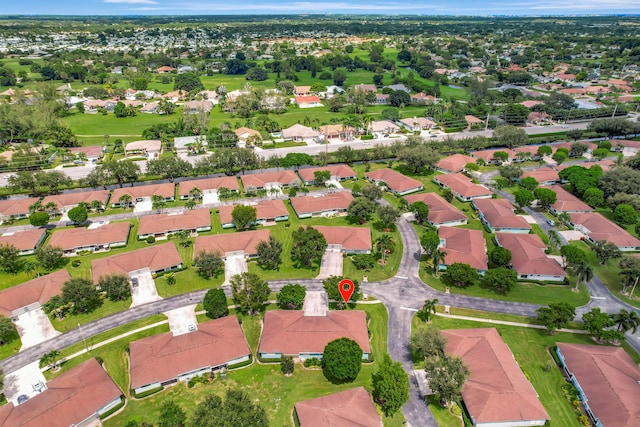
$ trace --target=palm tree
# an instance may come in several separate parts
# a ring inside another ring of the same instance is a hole
[[[92,209],[96,212],[98,212],[102,210],[103,208],[103,204],[101,201],[97,200],[93,200],[90,205],[91,209]]]
[[[123,208],[127,208],[129,207],[132,200],[132,197],[128,194],[124,194],[120,196],[119,200],[118,200],[121,205]]]
[[[44,210],[51,215],[57,214],[58,208],[55,202],[49,202],[44,206]]]
[[[574,289],[577,292],[579,289],[579,284],[588,282],[592,279],[594,274],[593,269],[589,263],[585,259],[574,266],[573,270],[577,277],[576,285]]]
[[[42,201],[36,201],[35,203],[29,206],[29,211],[32,212],[40,211],[44,208],[41,202]]]
[[[188,200],[185,204],[185,207],[189,210],[193,210],[195,208],[196,204],[196,202],[192,200]]]
[[[434,276],[437,277],[440,263],[445,261],[445,258],[448,252],[442,251],[438,248],[433,252],[433,258],[432,256],[434,272]]]
[[[625,333],[630,330],[635,334],[640,326],[640,318],[635,311],[628,311],[622,308],[619,313],[612,316],[614,322],[618,325],[617,330]]]
[[[393,239],[390,234],[385,233],[380,236],[376,241],[376,249],[381,252],[382,258],[382,262],[384,265],[387,250],[391,253],[395,247],[395,243]]]
[[[558,220],[562,223],[566,225],[568,225],[570,221],[570,216],[567,212],[563,212],[558,215]]]
[[[439,301],[438,299],[434,299],[432,300],[425,300],[424,304],[420,310],[420,314],[424,317],[426,322],[429,322],[431,319],[431,315],[436,313],[436,303],[437,305]]]
[[[193,187],[189,192],[189,197],[192,199],[199,200],[201,197],[202,199],[202,190],[201,190],[197,187]]]

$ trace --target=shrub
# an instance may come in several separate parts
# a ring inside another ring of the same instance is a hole
[[[149,236],[146,238],[146,242],[149,244],[151,244],[155,243],[156,240],[154,236]]]
[[[307,368],[318,367],[322,367],[322,362],[320,359],[316,358],[308,358],[304,360],[303,365],[303,366]]]
[[[293,357],[289,356],[283,356],[281,362],[281,370],[284,375],[289,375],[293,374],[295,366],[293,359]]]
[[[79,260],[74,260],[72,263],[72,267],[76,268],[80,266],[81,265],[81,261]]]

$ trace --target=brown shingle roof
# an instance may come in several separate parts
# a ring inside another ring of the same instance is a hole
[[[515,271],[519,274],[533,275],[566,276],[565,270],[553,259],[546,256],[545,251],[547,247],[537,234],[496,233],[496,240],[499,245],[511,251],[512,255],[512,265]]]
[[[154,195],[158,195],[167,198],[174,197],[175,193],[175,187],[173,183],[163,183],[159,184],[143,185],[138,186],[119,188],[115,189],[112,194],[111,203],[119,203],[119,198],[124,194],[128,194],[135,202],[135,199],[140,198],[150,197]]]
[[[514,208],[508,200],[504,199],[478,199],[473,202],[476,207],[482,214],[485,219],[493,229],[507,228],[530,229],[531,227],[524,218],[515,214],[514,212]]]
[[[260,241],[268,241],[270,234],[268,229],[257,230],[204,236],[200,236],[195,239],[194,252],[197,255],[200,251],[213,252],[219,252],[224,255],[227,252],[244,251],[246,255],[256,255],[256,247]]]
[[[20,251],[35,250],[38,243],[42,238],[46,231],[44,228],[36,228],[28,230],[4,234],[0,237],[0,245],[11,245]]]
[[[461,154],[453,154],[438,161],[434,166],[435,168],[451,172],[461,172],[464,168],[466,164],[471,163],[476,164],[477,159],[473,157]]]
[[[174,243],[166,243],[132,251],[97,259],[92,261],[92,278],[97,282],[100,277],[105,275],[120,274],[126,275],[130,272],[147,267],[153,272],[179,265],[182,261]]]
[[[469,198],[487,196],[492,194],[492,191],[482,185],[473,183],[470,178],[460,173],[453,173],[455,174],[439,175],[434,178],[434,179],[450,189],[464,198]]]
[[[199,324],[196,331],[176,336],[169,332],[137,340],[130,343],[131,379],[131,387],[136,388],[150,384],[167,381],[177,377],[182,374],[202,368],[219,366],[238,358],[249,355],[250,351],[236,316],[228,316]]]
[[[599,213],[593,212],[587,213],[574,213],[570,214],[572,224],[579,224],[587,231],[587,235],[594,241],[603,240],[611,242],[615,244],[619,247],[640,247],[640,240],[636,238],[620,227],[607,219]]]
[[[428,220],[432,225],[438,225],[449,222],[466,220],[468,218],[464,214],[441,197],[435,193],[424,193],[420,194],[409,195],[404,198],[411,204],[420,201],[424,203],[429,207]]]
[[[623,348],[592,345],[558,343],[558,347],[562,353],[569,371],[575,376],[588,399],[588,403],[594,415],[606,426],[630,427],[640,425],[640,413],[638,405],[640,398],[640,370]]]
[[[274,310],[265,312],[263,330],[259,347],[259,353],[281,353],[287,355],[297,355],[301,353],[323,353],[325,347],[329,342],[339,338],[346,337],[357,342],[365,354],[371,352],[366,323],[366,315],[364,311],[355,310],[343,311],[328,311],[326,316],[304,316],[304,311]]]
[[[575,212],[592,211],[593,209],[588,205],[572,194],[566,191],[562,186],[558,185],[554,185],[549,188],[557,194],[556,202],[552,206],[556,211],[561,212]]]
[[[357,177],[357,175],[353,169],[347,165],[343,164],[337,164],[335,165],[330,165],[323,167],[317,167],[301,169],[298,172],[300,176],[304,182],[309,182],[314,181],[314,173],[317,171],[330,171],[332,177],[334,176],[343,179]]]
[[[47,383],[47,389],[19,406],[15,407],[10,403],[0,408],[0,425],[6,426],[35,427],[45,426],[58,427],[64,427],[75,425],[93,415],[98,410],[119,397],[122,393],[118,387],[99,363],[93,358],[61,374]]]
[[[300,180],[293,170],[284,170],[283,171],[279,171],[242,175],[241,180],[244,187],[252,186],[258,188],[264,187],[270,183],[277,183],[281,185],[289,185],[294,182]]]
[[[99,190],[95,191],[87,191],[70,193],[66,193],[55,195],[46,196],[42,201],[42,205],[46,205],[47,203],[52,202],[56,204],[58,208],[62,208],[66,206],[75,206],[82,202],[89,204],[95,200],[100,201],[103,205],[106,204],[109,197],[109,190]]]
[[[211,226],[211,217],[208,209],[198,209],[194,210],[186,210],[176,214],[162,214],[143,216],[139,220],[138,235],[144,235],[171,232],[183,230],[189,230],[209,226]]]
[[[268,219],[284,216],[288,216],[288,211],[282,200],[278,199],[268,200],[258,202],[256,205],[250,205],[256,209],[256,216],[258,221]],[[221,221],[221,224],[228,224],[233,222],[232,213],[235,205],[223,205],[218,208]]]
[[[128,236],[131,226],[129,222],[117,222],[106,224],[100,227],[91,229],[83,228],[73,228],[54,231],[48,243],[50,247],[56,246],[60,247],[64,250],[69,250],[85,246],[96,245],[105,245],[128,240]]]
[[[389,168],[387,168],[365,173],[365,176],[370,179],[376,181],[384,181],[390,189],[398,193],[402,193],[406,191],[414,189],[418,191],[423,188],[422,183],[397,172]]]
[[[239,190],[239,185],[236,176],[224,176],[226,177],[209,178],[185,181],[180,182],[179,187],[179,192],[180,196],[188,196],[191,189],[196,188],[200,189],[202,191],[224,188],[234,191]]]
[[[367,227],[350,227],[346,226],[342,227],[338,226],[313,226],[316,230],[323,234],[326,240],[329,245],[341,245],[344,250],[349,251],[355,251],[372,250],[371,230]]]
[[[38,201],[40,199],[32,197],[27,198],[16,198],[12,199],[0,200],[0,215],[5,216],[18,215],[22,215],[29,214],[29,207]]]
[[[526,378],[514,358],[509,348],[500,337],[495,328],[479,329],[442,330],[442,334],[448,339],[446,352],[461,357],[471,373],[462,390],[462,396],[469,413],[476,423],[502,423],[549,420],[549,415],[539,400],[536,391]]]
[[[71,278],[67,270],[60,270],[53,273],[36,278],[16,286],[5,289],[0,292],[0,314],[9,317],[14,310],[24,307],[36,302],[43,304],[47,302],[50,298],[61,293],[62,284]]]
[[[324,211],[339,210],[346,210],[354,198],[350,192],[339,192],[337,193],[332,193],[316,196],[311,196],[295,197],[290,200],[292,206],[298,215]]]
[[[364,387],[359,387],[343,391],[320,397],[295,403],[296,413],[301,427],[315,427],[319,426],[330,427],[382,427],[382,421],[374,406],[370,396]]]
[[[450,265],[454,263],[460,263],[467,264],[473,268],[479,270],[486,270],[488,259],[486,252],[486,243],[482,231],[469,229],[442,226],[438,230],[438,235],[444,242],[443,252],[446,252],[445,259],[445,264]]]
[[[559,182],[560,178],[557,170],[552,169],[547,167],[543,167],[532,170],[524,172],[521,178],[531,177],[535,179],[541,185],[546,182]]]

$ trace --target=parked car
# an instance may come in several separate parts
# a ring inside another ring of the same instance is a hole
[[[133,287],[137,287],[139,285],[139,281],[137,277],[133,277],[131,280],[131,282]]]
[[[547,223],[551,226],[555,226],[556,224],[554,220],[552,219],[547,219]]]
[[[26,395],[22,394],[23,395],[18,396],[17,401],[18,405],[23,403],[27,401],[30,398]]]

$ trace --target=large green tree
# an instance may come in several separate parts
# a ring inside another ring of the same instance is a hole
[[[88,213],[86,207],[82,206],[77,206],[69,210],[68,215],[69,220],[77,224],[81,224],[85,222],[88,218]]]
[[[255,315],[262,309],[264,304],[267,300],[270,293],[271,292],[267,282],[263,280],[256,274],[246,272],[232,277],[230,281],[232,292],[232,297],[238,311],[246,313],[250,315]]]
[[[429,358],[438,358],[444,355],[447,340],[440,332],[437,328],[431,325],[425,325],[423,324],[414,330],[411,337],[411,351],[416,357],[422,360]]]
[[[0,269],[5,272],[15,274],[22,270],[24,263],[21,257],[20,257],[18,249],[15,246],[7,244],[0,244]]]
[[[282,252],[282,244],[274,237],[270,235],[268,241],[261,240],[256,247],[258,259],[258,263],[263,269],[272,270],[276,270],[282,262],[281,258]]]
[[[269,424],[266,412],[262,406],[254,401],[246,392],[239,389],[227,389],[224,399],[215,394],[210,394],[204,397],[202,401],[197,404],[195,409],[188,420],[187,427],[268,427]]]
[[[215,252],[200,250],[194,258],[193,263],[197,270],[198,275],[207,280],[213,277],[216,277],[224,272],[224,262],[220,253],[219,252]]]
[[[47,270],[53,270],[58,268],[65,264],[67,260],[66,260],[64,256],[64,252],[61,247],[46,245],[37,249],[35,253],[36,260]]]
[[[207,291],[204,297],[203,302],[203,307],[206,311],[206,315],[211,318],[214,319],[227,316],[229,312],[226,296],[223,289],[219,288],[215,288]]]
[[[157,159],[149,160],[147,163],[147,175],[153,175],[160,176],[164,179],[166,179],[170,182],[174,182],[175,178],[189,175],[192,169],[192,165],[188,161],[172,156],[165,157],[161,157]]]
[[[461,263],[454,263],[449,265],[441,278],[443,282],[448,286],[453,286],[461,288],[477,285],[480,281],[480,276],[476,269],[473,268],[467,264]]]
[[[487,270],[482,280],[483,287],[493,289],[496,293],[506,294],[517,285],[517,274],[515,271],[502,267],[494,268]]]
[[[277,303],[278,307],[284,310],[298,310],[302,308],[306,294],[306,288],[298,284],[288,284],[283,287],[277,295]]]
[[[158,427],[184,427],[186,419],[186,415],[183,409],[173,400],[166,400],[161,403],[160,409],[160,414],[158,420]]]
[[[257,210],[254,206],[240,205],[236,205],[233,209],[231,214],[235,227],[239,230],[244,230],[252,226],[256,222],[257,216]]]
[[[128,276],[121,274],[115,274],[111,275],[101,276],[98,281],[98,286],[102,291],[106,292],[108,298],[112,301],[119,301],[127,299],[131,296],[131,290]]]
[[[298,230],[293,231],[292,235],[293,241],[293,246],[291,252],[292,261],[299,267],[309,268],[315,263],[320,264],[323,255],[328,245],[325,236],[317,230],[311,227],[299,227]]]
[[[461,391],[463,386],[470,374],[469,370],[464,364],[461,358],[448,356],[445,355],[437,359],[426,359],[425,364],[425,370],[430,389],[437,395],[440,403],[444,406],[449,402],[461,399]]]
[[[372,374],[373,399],[379,404],[386,416],[391,416],[400,410],[403,405],[408,401],[410,384],[408,376],[400,362],[394,362],[388,354],[385,354],[380,364],[378,372]]]
[[[361,223],[364,223],[369,220],[376,210],[376,204],[372,201],[364,197],[356,197],[350,204],[347,209],[347,212],[349,216],[357,220]]]
[[[339,382],[353,382],[357,377],[361,369],[362,358],[363,352],[358,343],[348,338],[339,338],[328,343],[325,347],[323,353],[323,357],[324,365],[331,379],[337,380]]]
[[[539,308],[535,311],[538,313],[537,318],[548,330],[549,334],[553,334],[558,329],[565,328],[570,320],[572,320],[575,316],[575,308],[566,302],[560,302],[558,303],[553,303],[548,306]]]
[[[341,294],[339,290],[339,283],[345,278],[342,276],[331,276],[323,281],[323,287],[326,293],[329,300],[335,301],[337,309],[343,309],[347,308],[347,303],[345,303]],[[352,280],[354,286],[354,290],[349,300],[350,303],[355,303],[361,296],[359,280]]]
[[[494,130],[493,135],[494,138],[499,145],[503,145],[510,148],[518,147],[524,145],[528,142],[528,136],[524,130],[510,125],[503,126],[499,126]]]
[[[198,75],[192,72],[186,72],[181,74],[177,74],[174,79],[174,90],[182,90],[186,92],[193,92],[199,90],[203,90],[204,86],[201,81]]]
[[[90,280],[82,278],[72,278],[64,283],[62,289],[62,299],[65,305],[71,303],[73,304],[72,312],[76,314],[92,312],[102,304],[102,300],[99,292],[94,284]]]

